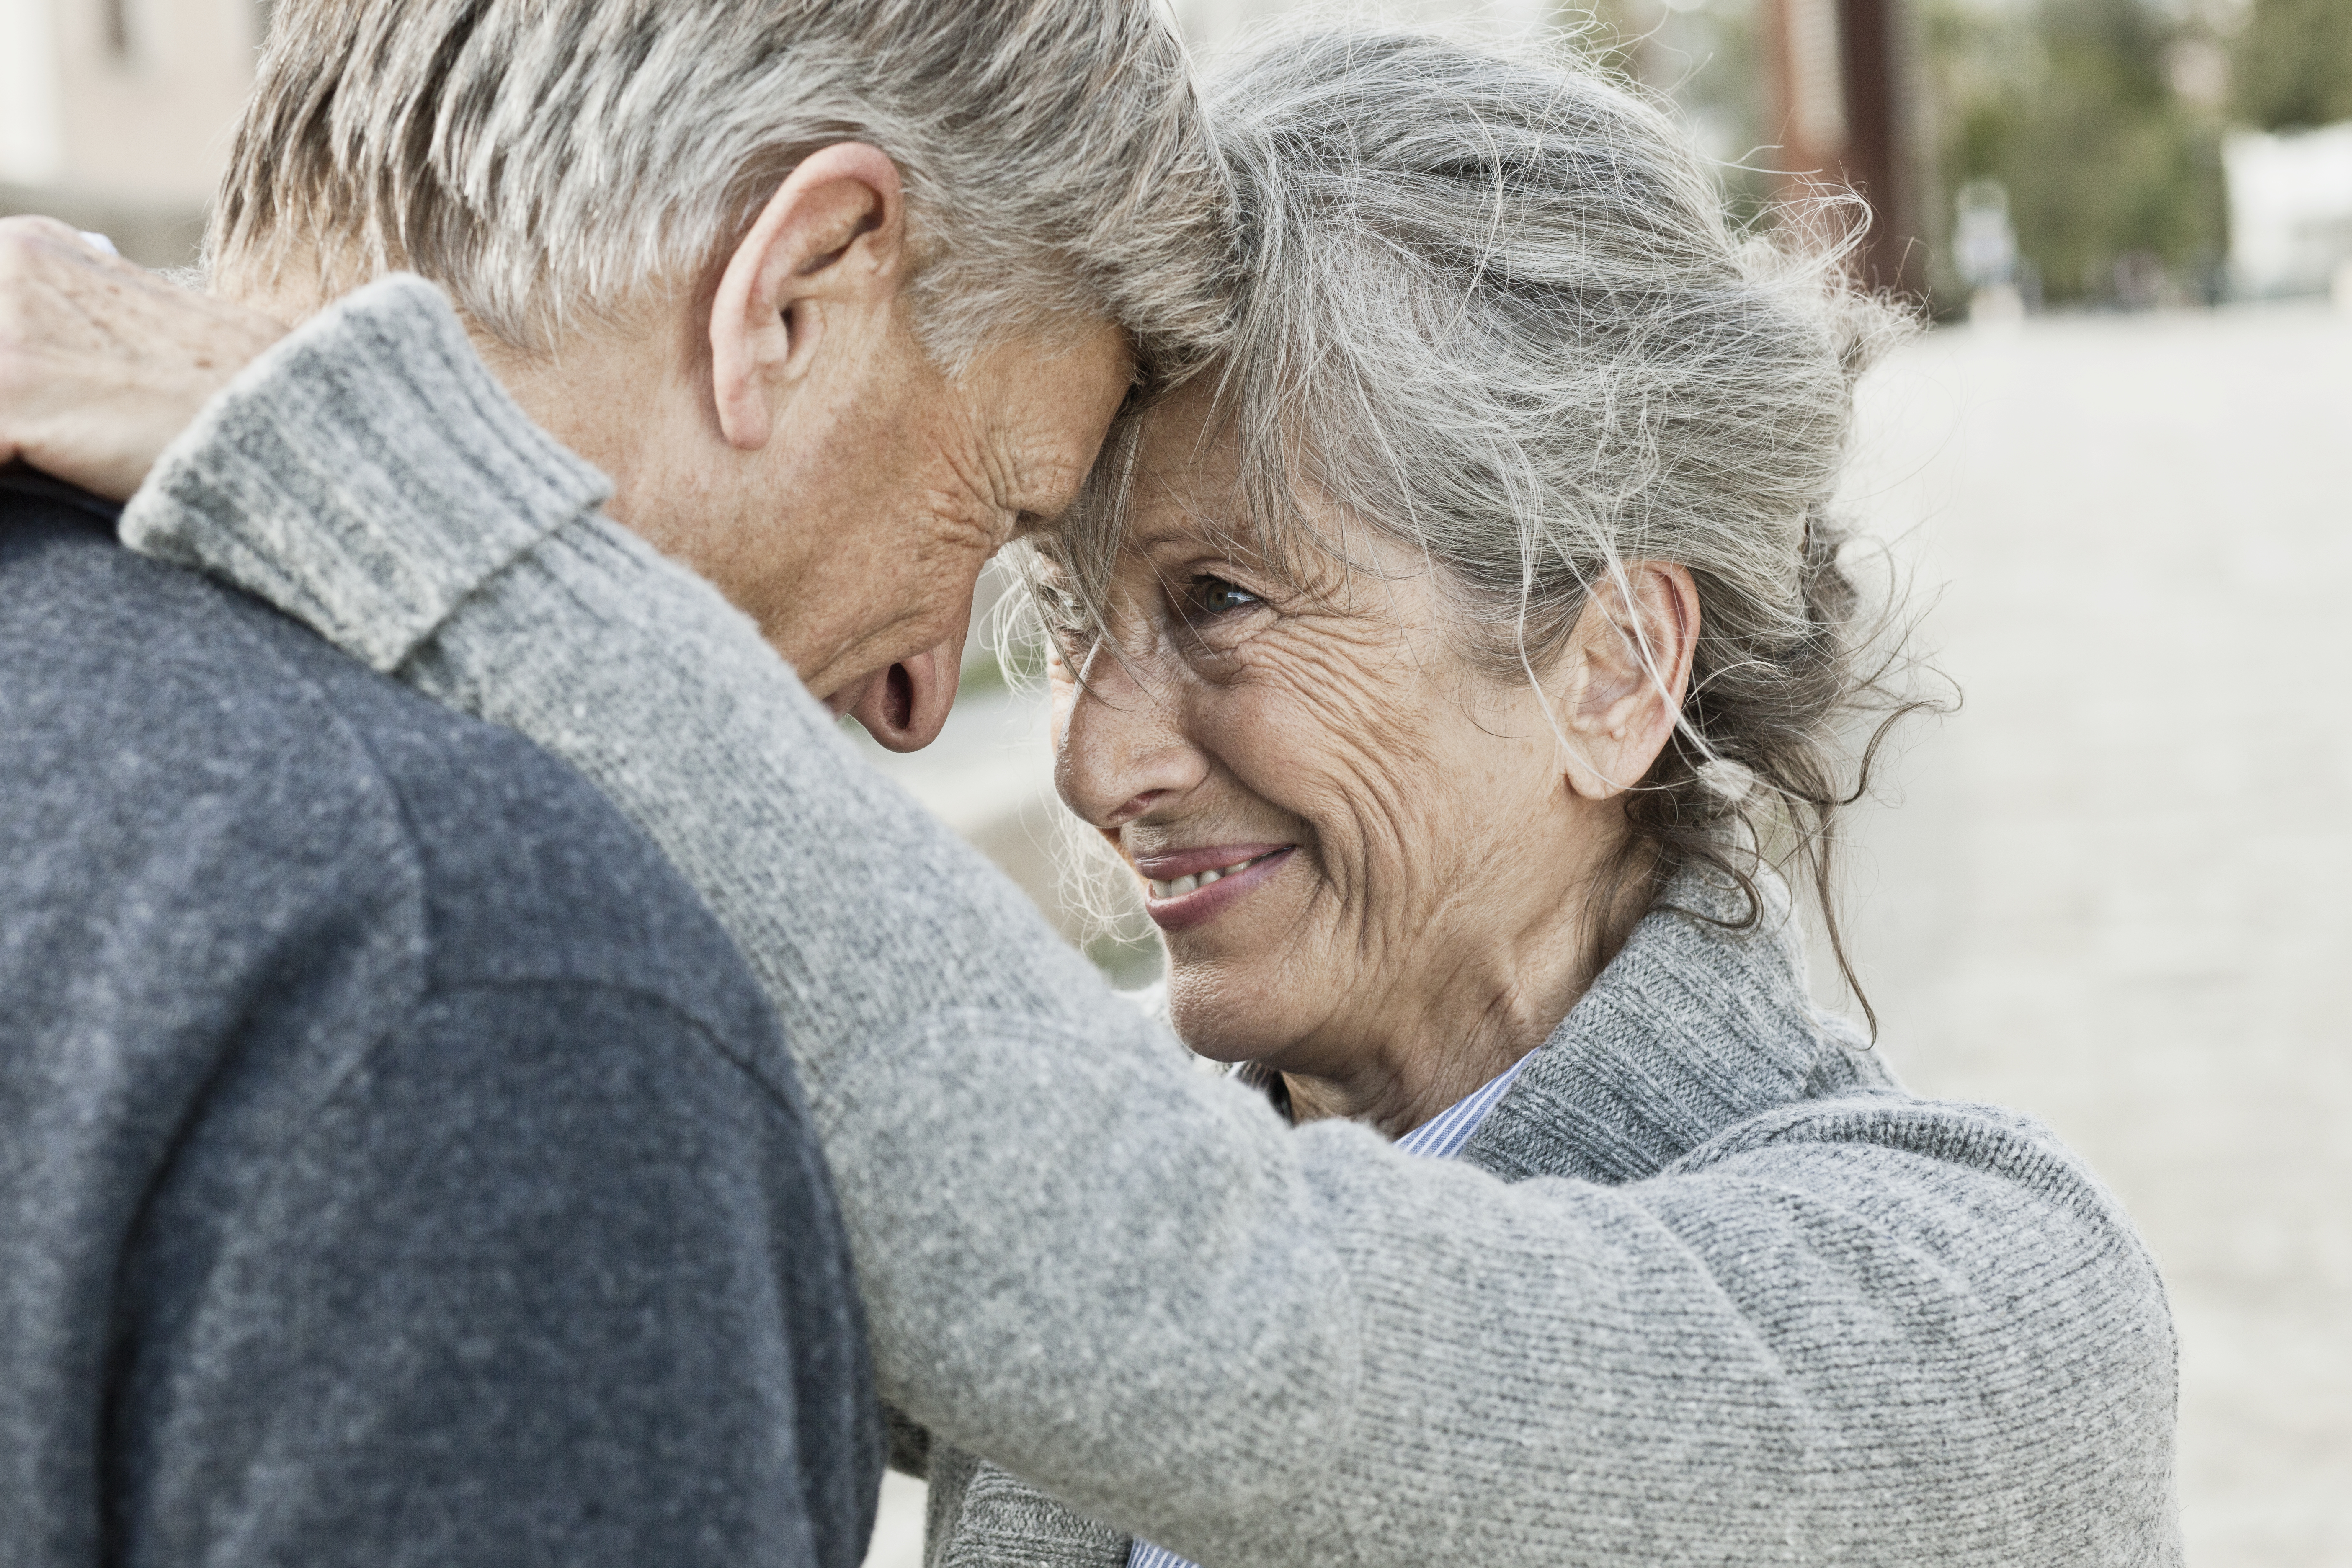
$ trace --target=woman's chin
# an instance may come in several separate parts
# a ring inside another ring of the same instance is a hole
[[[1255,964],[1216,962],[1188,963],[1172,959],[1167,973],[1170,1018],[1180,1038],[1193,1054],[1213,1061],[1234,1064],[1256,1060],[1281,1053],[1289,1040],[1278,1023],[1287,1015],[1271,1005]]]

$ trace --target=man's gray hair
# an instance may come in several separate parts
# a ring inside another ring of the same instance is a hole
[[[1645,876],[1654,895],[1684,863],[1706,860],[1745,882],[1759,845],[1794,846],[1826,900],[1829,816],[1846,797],[1834,742],[1841,716],[1880,694],[1874,673],[1858,667],[1857,595],[1838,561],[1843,534],[1832,515],[1860,372],[1906,328],[1905,313],[1856,289],[1843,269],[1861,204],[1839,195],[1768,238],[1728,224],[1720,183],[1668,110],[1569,47],[1480,48],[1423,35],[1323,28],[1278,36],[1207,75],[1210,120],[1234,181],[1243,274],[1215,406],[1239,440],[1244,545],[1278,564],[1305,550],[1348,557],[1345,539],[1308,524],[1297,498],[1315,490],[1345,521],[1402,540],[1438,568],[1464,647],[1500,678],[1525,679],[1551,667],[1591,594],[1638,560],[1681,563],[1697,583],[1702,618],[1688,699],[1667,752],[1627,796],[1633,841],[1599,910],[1623,909],[1612,888]],[[1067,536],[1045,544],[1075,599],[1065,617],[1098,602],[1121,531],[1139,411],[1120,423]],[[1604,946],[1632,922],[1601,920]]]
[[[315,259],[339,289],[391,268],[414,269],[444,285],[478,324],[519,349],[544,349],[575,321],[624,311],[653,292],[687,287],[729,250],[793,166],[825,144],[856,139],[879,146],[901,169],[919,266],[913,283],[918,328],[933,356],[954,366],[983,344],[1028,331],[1106,317],[1127,330],[1149,368],[1181,373],[1223,324],[1228,258],[1228,192],[1204,131],[1184,49],[1151,0],[280,0],[212,222],[207,254],[216,273],[254,275]]]

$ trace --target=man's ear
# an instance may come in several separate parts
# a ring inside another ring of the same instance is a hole
[[[1634,562],[1623,566],[1623,582],[1605,581],[1594,587],[1578,618],[1562,667],[1565,680],[1558,710],[1570,738],[1565,770],[1570,789],[1590,800],[1605,800],[1630,787],[1647,773],[1671,737],[1683,705],[1700,625],[1700,609],[1695,583],[1687,568],[1671,563]]]
[[[893,306],[906,263],[903,195],[897,168],[878,148],[845,142],[824,148],[801,162],[779,186],[724,267],[711,308],[710,336],[715,401],[722,433],[739,449],[756,450],[769,440],[785,388],[804,374],[830,313]]]

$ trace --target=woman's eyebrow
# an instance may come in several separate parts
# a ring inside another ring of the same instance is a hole
[[[1181,525],[1132,528],[1121,542],[1120,548],[1125,552],[1159,557],[1181,554],[1209,554],[1217,552],[1216,542],[1189,528]]]

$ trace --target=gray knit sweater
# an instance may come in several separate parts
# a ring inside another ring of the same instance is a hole
[[[842,1193],[885,1395],[933,1432],[1103,1521],[1209,1564],[2053,1563],[2173,1563],[2174,1343],[2157,1272],[2111,1195],[2042,1128],[1992,1109],[1923,1101],[1875,1082],[1809,1005],[1788,943],[1658,915],[1483,1129],[1469,1162],[1419,1162],[1346,1122],[1290,1129],[1247,1090],[1189,1069],[1171,1040],[1113,995],[1006,880],[854,755],[822,709],[718,594],[602,518],[603,479],[531,426],[483,369],[436,290],[394,279],[310,322],[245,374],[167,456],[123,523],[135,548],[229,576],[404,681],[531,736],[599,784],[661,845],[734,935],[781,1015]]]
[[[1745,901],[1695,869],[1685,872],[1524,1068],[1457,1157],[1511,1182],[1546,1173],[1619,1185],[1653,1177],[1713,1129],[1760,1110],[1815,1100],[1897,1090],[1882,1059],[1854,1039],[1845,1020],[1819,1014],[1811,1004],[1783,887],[1769,878],[1761,889],[1772,902],[1767,920],[1748,926]],[[905,1432],[894,1434],[894,1461],[929,1479],[926,1568],[1020,1563],[1025,1568],[1124,1568],[1132,1541],[1066,1507],[997,1466],[946,1445],[910,1443]]]

